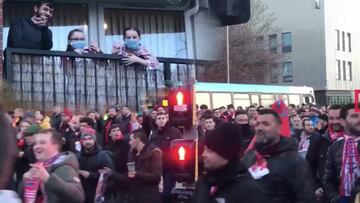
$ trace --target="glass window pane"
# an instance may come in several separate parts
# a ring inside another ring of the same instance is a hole
[[[291,52],[292,50],[292,43],[291,32],[286,32],[288,33],[282,33],[282,49],[283,53]]]
[[[237,99],[242,99],[249,100],[249,95],[247,94],[234,94],[233,98],[234,96],[234,100]]]
[[[260,104],[260,100],[259,95],[251,95],[251,105],[259,105]]]
[[[260,96],[261,100],[261,105],[265,107],[268,107],[274,103],[275,99],[274,95],[262,95]]]
[[[276,53],[277,51],[277,35],[275,34],[271,34],[273,35],[269,35],[269,43],[270,53]]]
[[[240,100],[234,99],[234,107],[237,108],[238,106],[242,106],[243,108],[247,107],[251,105],[250,102],[250,100],[249,99],[245,100]]]
[[[222,106],[225,106],[232,103],[231,98],[231,97],[230,93],[214,93],[212,94],[213,108],[218,108]]]
[[[200,106],[200,105],[204,104],[208,106],[210,109],[211,105],[210,98],[210,94],[208,93],[196,93],[196,98],[195,100],[196,104]]]
[[[290,104],[299,105],[301,104],[300,97],[300,95],[289,95],[289,100]]]
[[[105,44],[106,48],[105,52],[111,53],[112,45],[114,42],[118,43],[122,43],[123,36],[122,35],[123,30],[128,27],[137,27],[141,33],[141,43],[157,57],[167,57],[186,58],[187,56],[185,29],[184,12],[174,11],[164,11],[142,10],[134,10],[111,8],[106,8],[104,11],[104,23],[106,24],[105,35]]]

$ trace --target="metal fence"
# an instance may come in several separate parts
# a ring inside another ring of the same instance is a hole
[[[140,65],[135,65],[127,66],[123,64],[120,56],[104,54],[85,54],[81,55],[71,52],[19,49],[9,48],[5,50],[5,66],[4,77],[7,82],[15,101],[24,107],[35,108],[49,109],[54,105],[58,105],[78,111],[85,111],[91,109],[102,109],[115,104],[131,106],[134,110],[138,110],[140,105],[147,103],[158,103],[160,98],[164,95],[163,91],[167,85],[177,81],[190,81],[196,74],[196,69],[193,60],[170,58],[158,58],[160,65],[157,70],[149,70],[145,67]],[[200,67],[204,69],[206,61],[196,61],[196,67]]]

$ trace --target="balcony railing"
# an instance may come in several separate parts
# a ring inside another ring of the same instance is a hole
[[[55,105],[63,106],[78,111],[85,111],[91,109],[102,109],[114,104],[127,105],[138,111],[140,105],[147,103],[159,103],[159,99],[164,96],[164,87],[168,86],[171,82],[192,80],[196,74],[196,69],[201,67],[202,71],[205,67],[207,61],[196,61],[187,59],[165,58],[158,58],[160,65],[158,70],[149,70],[142,66],[138,65],[125,66],[122,62],[121,57],[117,55],[99,54],[85,54],[81,55],[72,52],[52,51],[7,48],[5,52],[4,78],[11,89],[12,97],[23,107],[48,109]]]

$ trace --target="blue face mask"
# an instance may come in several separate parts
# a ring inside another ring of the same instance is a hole
[[[124,43],[127,49],[129,49],[131,51],[138,51],[140,48],[140,41],[136,40],[126,39]]]
[[[86,45],[86,41],[84,40],[72,40],[70,43],[71,47],[74,49],[84,49]]]

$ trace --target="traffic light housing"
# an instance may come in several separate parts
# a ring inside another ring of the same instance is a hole
[[[245,23],[249,21],[250,17],[250,0],[208,0],[210,12],[213,16],[219,20],[222,26],[232,25]]]
[[[180,126],[187,127],[191,127],[193,122],[193,87],[191,86],[184,86],[179,87],[175,87],[171,89],[170,90],[168,96],[168,104],[169,118],[170,122],[173,126],[180,127]]]
[[[181,182],[193,182],[197,177],[197,140],[189,139],[176,139],[171,142],[171,153],[172,167],[171,171],[176,181]]]

